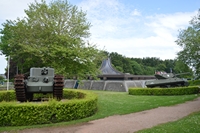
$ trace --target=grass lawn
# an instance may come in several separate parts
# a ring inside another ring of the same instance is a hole
[[[120,92],[100,91],[91,91],[93,92],[97,94],[98,94],[98,110],[96,114],[90,117],[79,120],[72,121],[68,122],[55,123],[51,124],[35,125],[31,126],[9,127],[0,127],[0,132],[2,131],[17,130],[28,128],[36,128],[52,126],[57,126],[70,125],[89,121],[106,117],[114,115],[123,114],[127,114],[141,111],[159,107],[162,106],[168,106],[177,104],[182,103],[186,101],[192,100],[198,97],[197,95],[193,95],[173,96],[140,96],[128,95],[128,92]],[[90,90],[85,90],[88,91]]]
[[[200,123],[200,112],[196,112],[198,113],[194,113],[177,121],[159,125],[152,128],[139,131],[136,133],[200,133],[200,127],[199,129]]]

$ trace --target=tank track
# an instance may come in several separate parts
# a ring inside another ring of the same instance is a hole
[[[16,75],[14,78],[14,86],[16,95],[16,99],[21,102],[23,102],[27,100],[26,97],[26,88],[24,82],[24,78],[26,77],[22,74],[18,74],[20,75]]]
[[[53,97],[59,99],[57,100],[61,100],[63,96],[63,92],[64,82],[64,77],[60,75],[55,75],[54,78],[54,82],[53,93]]]

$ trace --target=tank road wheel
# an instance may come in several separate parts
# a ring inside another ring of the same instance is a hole
[[[53,96],[53,97],[59,99],[57,100],[61,100],[63,96],[63,92],[64,82],[64,77],[60,75],[55,75],[54,80]]]
[[[22,74],[18,75],[16,75],[14,79],[14,86],[16,94],[16,99],[21,102],[23,102],[27,100],[26,97],[26,88],[24,82],[24,75]]]

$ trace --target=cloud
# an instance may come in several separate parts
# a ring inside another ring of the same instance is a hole
[[[165,28],[172,30],[176,30],[176,31],[180,29],[182,29],[188,26],[189,22],[192,18],[194,16],[197,14],[197,11],[193,11],[195,12],[180,12],[172,14],[159,14],[152,16],[147,16],[147,20],[148,19],[152,22],[144,23],[147,25],[151,27],[158,28],[162,27]]]
[[[130,8],[116,0],[111,0],[111,3],[101,0],[91,1],[93,0],[85,0],[79,5],[83,10],[87,8],[87,16],[92,25],[91,31],[92,35],[90,39],[91,42],[96,44],[101,48],[106,48],[104,49],[110,52],[116,52],[123,55],[127,57],[157,57],[163,59],[174,59],[178,51],[180,51],[180,47],[175,43],[179,32],[178,30],[186,28],[189,24],[189,22],[197,13],[197,11],[191,12],[180,12],[169,14],[155,14],[150,16],[146,16],[141,12],[133,6]]]
[[[7,20],[6,19],[10,20],[14,20],[18,17],[20,18],[25,16],[24,9],[27,9],[28,8],[28,4],[26,3],[32,3],[35,1],[33,0],[1,0],[0,3],[1,6],[0,11],[0,22],[3,21]]]
[[[27,9],[28,8],[28,4],[26,3],[31,3],[35,1],[33,0],[0,0],[0,6],[1,4],[0,13],[0,22],[1,24],[5,22],[7,21],[5,20],[16,20],[18,17],[21,18],[25,16],[24,9]],[[5,69],[7,66],[7,61],[5,60],[5,56],[0,55],[0,64],[1,62],[0,69],[0,74],[1,74],[5,73]],[[0,27],[1,29],[1,25]]]
[[[136,16],[140,16],[141,14],[137,9],[133,9],[135,10],[131,13],[131,15]]]

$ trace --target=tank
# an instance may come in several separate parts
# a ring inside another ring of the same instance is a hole
[[[156,80],[150,80],[145,82],[145,84],[148,88],[159,87],[164,88],[175,87],[188,86],[189,84],[187,80],[187,79],[177,77],[178,75],[187,74],[189,73],[174,74],[172,73],[160,72],[158,72],[155,74]]]
[[[64,77],[61,75],[56,75],[54,74],[54,70],[53,68],[49,68],[43,67],[45,68],[31,68],[30,71],[30,77],[29,75],[26,79],[24,74],[20,74],[15,76],[14,81],[14,86],[16,94],[16,99],[19,101],[23,102],[28,100],[29,101],[33,100],[33,94],[36,93],[41,93],[45,94],[49,93],[53,93],[53,97],[59,99],[59,100],[62,99],[63,93],[64,81]]]

